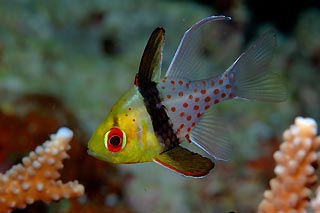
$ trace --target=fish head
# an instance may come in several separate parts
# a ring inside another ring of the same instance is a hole
[[[163,150],[157,139],[153,131],[152,122],[144,106],[143,99],[138,90],[137,87],[134,87],[130,90],[116,102],[103,122],[98,127],[91,138],[88,144],[89,154],[99,159],[112,163],[129,163],[148,162],[153,160]]]

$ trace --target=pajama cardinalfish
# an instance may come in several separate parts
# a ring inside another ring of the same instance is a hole
[[[90,154],[99,159],[113,163],[136,163],[153,161],[171,170],[188,177],[204,177],[214,166],[214,160],[229,160],[231,153],[231,145],[226,127],[215,113],[213,105],[225,100],[236,98],[273,102],[283,101],[286,96],[286,90],[278,75],[267,70],[275,44],[275,35],[272,31],[264,34],[223,73],[217,76],[210,76],[205,79],[197,79],[197,69],[199,64],[201,45],[199,38],[204,27],[213,21],[230,20],[227,16],[211,16],[201,20],[186,31],[170,65],[164,77],[160,80],[160,75],[162,59],[162,50],[164,42],[164,29],[156,28],[151,35],[143,53],[138,72],[135,77],[134,86],[116,102],[105,119],[98,127],[89,142],[88,146]],[[185,148],[180,145],[184,141],[191,142],[207,152],[211,157],[204,157]]]

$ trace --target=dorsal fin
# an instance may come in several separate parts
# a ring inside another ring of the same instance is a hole
[[[205,31],[205,26],[216,21],[227,20],[231,20],[231,17],[221,16],[211,16],[203,19],[198,22],[191,27],[185,32],[172,61],[170,65],[166,74],[166,77],[171,78],[193,80],[199,80],[201,75],[202,70],[200,64],[201,66],[201,55],[203,44],[203,38],[211,35],[204,35]]]
[[[136,76],[135,83],[136,86],[143,87],[147,85],[152,81],[156,81],[160,78],[162,59],[162,52],[164,41],[164,35],[165,31],[163,28],[157,27],[152,33],[144,50],[141,60],[139,68],[139,71]]]

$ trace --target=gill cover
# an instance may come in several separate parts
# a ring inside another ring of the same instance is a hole
[[[125,147],[126,143],[126,136],[125,132],[117,128],[113,127],[105,134],[104,140],[105,146],[109,151],[114,152],[118,152],[122,150]]]

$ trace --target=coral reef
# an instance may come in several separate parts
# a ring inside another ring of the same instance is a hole
[[[42,146],[38,146],[35,150],[28,155],[30,156],[22,158],[22,163],[14,166],[4,174],[0,174],[0,212],[10,212],[10,210],[17,208],[24,208],[29,204],[39,201],[48,202],[55,201],[64,198],[80,197],[84,192],[84,186],[75,181],[66,183],[62,183],[58,170],[63,168],[62,161],[69,156],[66,152],[70,147],[69,143],[73,135],[72,131],[66,128],[60,128],[56,134],[51,136],[51,140],[45,142]]]
[[[317,125],[314,119],[298,117],[295,120],[295,124],[285,131],[283,135],[284,142],[280,145],[280,150],[274,153],[274,158],[277,164],[274,171],[277,176],[270,181],[271,190],[264,191],[264,200],[259,204],[259,213],[286,212],[304,212],[306,210],[311,193],[310,187],[314,185],[317,181],[316,170],[316,166],[319,159],[317,153],[320,143],[320,136],[317,137]]]
[[[320,12],[319,8],[306,6],[310,1],[295,3],[298,7],[289,11],[283,16],[284,8],[269,1],[220,1],[179,1],[155,1],[133,0],[108,1],[94,0],[80,3],[76,0],[67,1],[0,1],[0,172],[4,172],[39,145],[60,126],[67,126],[74,131],[75,136],[71,142],[70,159],[65,160],[61,175],[63,182],[76,179],[85,186],[85,195],[80,199],[69,199],[47,204],[40,202],[30,205],[17,212],[76,212],[80,209],[84,212],[126,212],[130,211],[155,212],[165,209],[169,212],[226,212],[232,210],[239,212],[256,212],[264,190],[274,174],[273,153],[280,144],[278,137],[296,115],[305,115],[319,119],[320,111],[320,74],[319,70],[320,60],[319,26]],[[277,46],[270,68],[282,74],[288,83],[289,93],[288,101],[278,104],[252,103],[248,104],[238,100],[227,102],[217,106],[218,113],[225,113],[228,125],[232,130],[232,138],[234,145],[232,161],[218,164],[213,172],[206,179],[196,180],[184,179],[151,164],[135,165],[112,165],[94,159],[87,155],[86,148],[88,137],[110,108],[116,99],[131,86],[133,77],[137,71],[143,49],[150,32],[157,26],[166,28],[166,40],[163,69],[168,67],[184,31],[193,23],[207,15],[222,14],[232,16],[232,22],[215,27],[211,35],[219,35],[205,49],[202,62],[211,71],[222,71],[229,66],[253,38],[270,29],[277,33]],[[285,34],[278,23],[287,20],[293,23],[285,25],[288,30]],[[264,8],[272,8],[271,14]]]
[[[88,137],[74,114],[65,106],[63,102],[51,95],[31,94],[27,94],[19,96],[11,97],[10,101],[4,101],[0,103],[0,172],[5,172],[16,163],[21,161],[22,157],[27,155],[29,150],[34,150],[46,140],[51,133],[56,131],[60,126],[67,126],[74,131],[74,136],[70,143],[71,148],[68,152],[70,158],[64,161],[64,168],[60,171],[62,181],[67,182],[77,179],[81,184],[85,186],[85,194],[79,199],[65,199],[47,204],[43,202],[36,202],[23,209],[15,210],[18,212],[71,212],[78,212],[80,208],[84,212],[129,212],[128,207],[124,201],[123,192],[123,186],[126,181],[126,177],[120,174],[118,169],[114,166],[95,159],[87,155],[86,143]],[[81,167],[78,163],[81,162]]]

